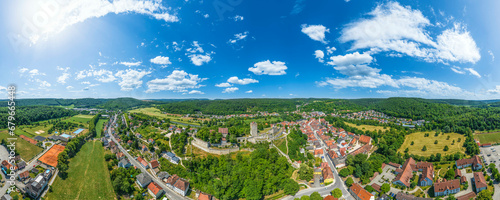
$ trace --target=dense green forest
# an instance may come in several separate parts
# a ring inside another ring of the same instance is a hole
[[[16,125],[28,125],[34,122],[52,119],[59,118],[78,114],[74,111],[61,108],[49,106],[17,106],[15,112],[15,121]],[[10,110],[6,107],[0,107],[0,119],[7,119]],[[2,120],[0,123],[0,129],[7,128],[7,120]]]
[[[119,109],[124,110],[129,109],[135,107],[146,106],[150,106],[154,104],[160,104],[169,102],[173,102],[175,100],[164,100],[160,101],[150,100],[140,100],[132,98],[101,99],[85,98],[80,99],[15,99],[16,106],[32,106],[36,105],[38,106],[42,105],[49,106],[73,106],[77,108],[91,108],[114,109]],[[8,102],[7,100],[0,100],[1,107],[6,107]]]

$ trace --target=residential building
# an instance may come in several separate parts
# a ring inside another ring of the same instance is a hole
[[[30,177],[29,175],[29,171],[25,171],[23,172],[18,174],[18,179],[19,181],[23,181],[29,178]]]
[[[166,182],[167,186],[171,188],[172,189],[174,188],[174,184],[176,183],[179,178],[179,176],[175,174],[173,175],[169,177],[168,177]]]
[[[13,198],[8,194],[6,194],[0,198],[0,200],[12,200]]]
[[[142,174],[137,175],[136,179],[137,179],[136,181],[139,186],[143,188],[149,185],[152,181],[151,177],[148,175],[144,173],[140,173]]]
[[[44,172],[37,175],[34,179],[30,179],[26,185],[25,189],[27,194],[34,199],[38,199],[38,198],[43,191],[46,187],[49,181],[52,176],[52,171],[48,169]]]
[[[131,167],[132,165],[128,159],[127,158],[123,158],[125,159],[120,160],[118,164],[118,167],[127,168]]]
[[[327,166],[323,168],[322,173],[323,177],[323,181],[326,183],[330,183],[333,182],[334,178],[333,173],[330,167],[328,166]]]
[[[161,187],[156,183],[155,182],[151,182],[148,186],[148,193],[156,199],[160,198],[163,193],[163,191]]]
[[[471,166],[473,170],[480,170],[482,167],[482,162],[478,155],[476,155],[471,158],[467,159],[461,159],[456,161],[456,165],[458,169],[460,169]]]
[[[370,143],[372,139],[371,137],[364,135],[360,135],[359,140],[359,142],[366,144],[370,144]]]
[[[137,161],[146,169],[150,168],[149,167],[148,161],[147,163],[143,158],[139,157],[138,156]]]
[[[450,194],[454,194],[459,192],[460,190],[460,181],[459,179],[455,179],[453,180],[447,181],[445,180],[442,182],[437,181],[434,185],[434,195],[437,196],[446,196]]]
[[[26,166],[26,165],[25,161],[20,161],[22,162],[18,162],[17,165],[18,170],[21,170],[25,168]]]
[[[360,186],[359,184],[355,183],[349,188],[349,193],[357,200],[375,200],[375,199],[374,195],[370,193]]]
[[[397,174],[397,175],[393,181],[393,184],[397,184],[403,186],[410,187],[410,182],[413,175],[412,176],[413,171],[412,166],[415,166],[415,160],[411,157],[407,159],[403,165],[403,166],[402,170],[396,170]]]
[[[179,179],[178,179],[174,185],[174,191],[184,196],[186,196],[187,192],[189,189],[189,182],[181,178]]]
[[[154,160],[150,162],[149,165],[151,169],[155,169],[159,167],[159,162],[156,160]]]
[[[432,186],[434,177],[434,170],[432,164],[429,166],[424,168],[421,174],[420,173],[419,182],[418,186]]]
[[[473,181],[475,185],[475,192],[478,193],[482,191],[483,190],[487,189],[487,184],[484,177],[482,172],[475,172],[473,175]]]
[[[166,172],[162,171],[158,173],[157,172],[157,177],[164,182],[168,181],[166,180],[171,176]]]
[[[412,195],[401,192],[399,192],[395,195],[394,199],[399,200],[433,200],[432,198],[428,198],[416,197]],[[389,199],[390,198],[386,199],[389,200]]]

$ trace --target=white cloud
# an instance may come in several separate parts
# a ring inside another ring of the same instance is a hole
[[[257,75],[282,75],[286,74],[285,69],[286,71],[287,67],[284,62],[278,61],[274,61],[272,62],[269,60],[260,62],[254,64],[254,67],[250,67],[248,70],[252,72]]]
[[[233,86],[229,83],[219,83],[221,84],[217,84],[214,86],[219,87],[229,87]]]
[[[57,70],[66,72],[71,68],[68,67],[64,68],[59,66],[56,67]]]
[[[113,1],[103,0],[82,0],[80,1],[60,1],[52,3],[53,4],[47,3],[49,7],[58,7],[57,12],[49,12],[53,15],[49,16],[48,23],[43,26],[36,26],[32,34],[27,36],[32,43],[36,43],[41,38],[46,38],[62,31],[68,27],[74,24],[86,21],[88,19],[99,18],[111,13],[120,14],[135,13],[150,16],[158,20],[162,20],[166,22],[176,22],[180,20],[174,15],[167,13],[170,9],[164,6],[161,0],[117,0]]]
[[[490,50],[489,49],[488,53],[491,57],[492,60],[490,61],[494,62],[495,58],[494,53]]]
[[[329,55],[333,53],[333,52],[337,50],[336,49],[335,47],[326,47],[327,55]]]
[[[169,57],[158,56],[150,60],[150,62],[156,64],[165,65],[165,68],[167,64],[168,65],[172,64],[170,60],[169,61]]]
[[[244,17],[239,15],[237,15],[234,17],[234,21],[243,21],[244,19]]]
[[[47,87],[51,87],[51,84],[46,81],[42,81],[38,79],[37,78],[37,82],[41,83],[40,84],[40,87],[46,88]]]
[[[461,74],[465,74],[465,71],[461,70],[461,68],[456,66],[454,66],[450,67],[451,70],[456,73]]]
[[[190,55],[188,56],[191,60],[192,63],[197,66],[200,66],[211,61],[212,59],[210,54],[204,54],[206,55],[198,54],[196,55]]]
[[[481,78],[481,76],[477,71],[472,68],[464,68],[464,70],[469,71],[470,74],[475,76],[479,78]]]
[[[76,80],[78,80],[89,77],[95,77],[95,79],[101,82],[105,82],[105,83],[114,81],[116,78],[111,71],[103,69],[99,70],[89,69],[91,70],[83,70],[78,72],[76,78]]]
[[[253,83],[258,83],[259,81],[254,79],[248,78],[240,79],[236,76],[232,76],[234,77],[230,77],[227,81],[229,83],[237,84],[241,85],[245,85]]]
[[[249,90],[244,93],[253,93],[253,90]]]
[[[142,62],[140,61],[136,61],[138,62],[120,62],[120,64],[130,67],[134,66],[138,66],[142,64]]]
[[[316,41],[319,41],[325,44],[329,43],[325,40],[325,32],[329,32],[329,29],[322,25],[310,25],[304,24],[302,25],[301,26],[302,30],[301,31],[312,39]]]
[[[354,53],[343,55],[333,56],[329,59],[332,60],[327,64],[341,66],[351,65],[368,64],[372,62],[373,58],[373,57],[366,53],[360,54],[358,52],[354,52]]]
[[[155,92],[169,90],[167,91],[182,92],[187,92],[188,89],[195,89],[204,86],[199,84],[208,78],[199,78],[198,75],[189,74],[182,70],[175,70],[169,75],[163,79],[156,79],[152,80],[147,83],[149,89],[145,92],[151,93]]]
[[[434,40],[424,28],[432,26],[429,20],[423,15],[421,11],[412,9],[408,6],[405,7],[396,2],[391,2],[378,6],[368,14],[371,17],[362,19],[346,25],[342,31],[339,40],[344,43],[349,42],[353,42],[350,50],[365,49],[369,49],[373,52],[398,52],[413,57],[421,58],[428,62],[467,62],[476,63],[480,58],[479,50],[470,34],[464,27],[459,24],[455,24],[454,28],[445,30]]]
[[[205,18],[209,18],[209,14],[206,14],[202,16]]]
[[[189,94],[205,94],[205,93],[197,90],[193,90],[188,93]]]
[[[243,40],[247,38],[249,33],[250,32],[246,31],[242,33],[238,33],[234,35],[234,39],[230,39],[228,42],[228,43],[233,44],[237,43],[238,41]]]
[[[69,75],[71,74],[64,72],[62,75],[57,78],[57,82],[63,84],[65,84],[67,79],[71,76]]]
[[[494,88],[496,89],[493,89],[487,90],[487,93],[492,94],[500,94],[500,85],[498,85]]]
[[[126,69],[128,70],[121,70],[116,73],[115,76],[121,78],[121,81],[118,83],[121,88],[122,91],[130,91],[137,88],[141,87],[142,83],[143,83],[142,78],[147,75],[151,73],[150,71],[141,71],[130,69]]]
[[[83,84],[88,84],[86,85],[92,84],[90,82],[86,81],[80,83]]]
[[[314,54],[315,56],[315,58],[317,58],[319,62],[323,63],[324,61],[324,55],[325,55],[323,51],[319,50],[316,50]]]
[[[71,90],[69,89],[73,89],[73,86],[67,86],[66,89]]]
[[[229,87],[231,88],[227,88],[222,91],[222,93],[233,93],[238,90],[240,89],[236,87]]]
[[[202,54],[205,52],[198,42],[199,41],[193,41],[192,46],[191,48],[186,49],[187,53],[186,54],[190,59],[193,64],[197,66],[200,66],[211,61],[212,59],[211,54],[213,54],[213,52],[211,53]]]
[[[19,73],[23,73],[29,70],[26,68],[21,68],[19,71]]]

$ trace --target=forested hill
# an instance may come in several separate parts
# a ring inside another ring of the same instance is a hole
[[[165,102],[150,100],[140,100],[132,98],[101,99],[85,98],[81,99],[15,99],[16,106],[32,106],[36,105],[55,106],[71,107],[82,108],[90,108],[113,109],[119,109],[123,110],[128,109],[135,107],[146,106],[150,106],[154,104],[160,104]],[[0,107],[6,107],[8,100],[0,100]]]
[[[15,121],[16,125],[25,125],[30,124],[33,122],[70,116],[78,114],[77,112],[72,110],[61,108],[51,106],[47,106],[41,105],[43,106],[22,106],[16,107],[15,112]],[[0,107],[0,118],[5,120],[0,121],[0,129],[6,128],[8,120],[7,119],[9,115],[10,110],[6,107]]]

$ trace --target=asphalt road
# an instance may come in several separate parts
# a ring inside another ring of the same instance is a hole
[[[182,196],[174,191],[168,187],[166,185],[163,181],[159,180],[156,176],[154,176],[147,171],[143,166],[128,153],[114,137],[112,134],[111,129],[108,129],[108,135],[109,133],[111,139],[115,142],[118,147],[127,157],[131,163],[131,164],[135,166],[139,169],[144,173],[148,174],[152,179],[152,180],[164,189],[165,194],[168,199],[176,199],[174,200],[181,199],[189,199],[189,198]],[[112,124],[116,121],[116,116],[115,114]]]

